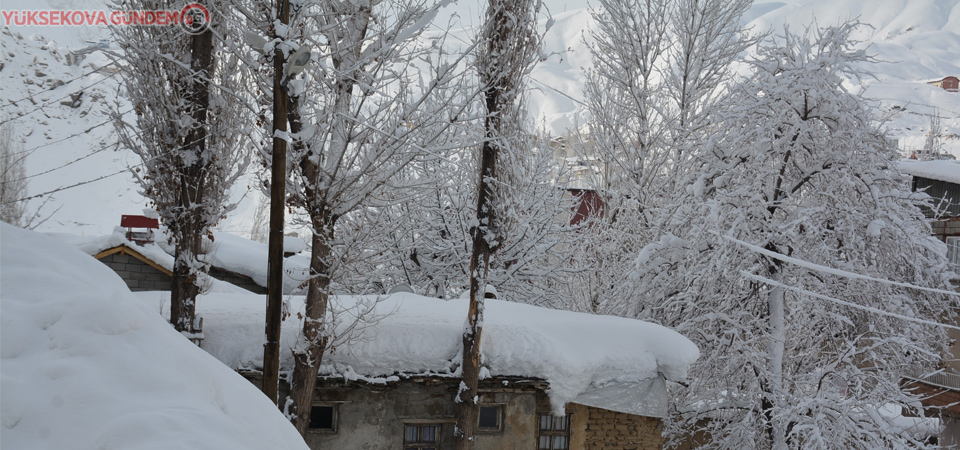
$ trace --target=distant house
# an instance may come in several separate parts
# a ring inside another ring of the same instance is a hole
[[[934,199],[936,209],[924,211],[930,219],[936,219],[932,224],[934,235],[948,245],[948,256],[953,264],[960,266],[960,161],[949,160],[913,161],[901,161],[900,167],[903,172],[912,176],[912,191],[924,191]]]
[[[492,299],[487,301],[484,323],[482,380],[478,397],[480,411],[474,449],[574,450],[599,449],[661,449],[664,443],[661,431],[668,412],[668,381],[683,381],[687,369],[699,355],[694,343],[667,328],[636,320],[555,310]],[[306,440],[311,448],[453,449],[457,394],[460,381],[457,366],[467,299],[445,301],[406,293],[382,297],[340,297],[335,303],[345,311],[355,311],[358,305],[375,304],[376,322],[364,326],[361,333],[336,345],[323,359]],[[202,348],[259,385],[262,360],[263,301],[249,302],[235,297],[218,302],[212,297],[197,305],[208,322]],[[300,321],[286,320],[281,348],[291,349]],[[290,370],[292,354],[284,355],[281,370]],[[340,323],[338,329],[347,329],[350,323]],[[281,399],[287,386],[281,385]]]
[[[924,211],[928,218],[933,219],[932,226],[933,235],[947,244],[947,258],[952,263],[955,272],[960,273],[960,162],[953,160],[914,161],[908,160],[900,162],[901,171],[912,176],[912,190],[925,192],[934,199],[935,208]],[[960,333],[950,328],[948,335],[955,342],[943,361],[944,372],[928,376],[919,373],[909,374],[904,377],[904,389],[920,395],[927,415],[940,417],[944,426],[939,444],[946,446],[960,445]],[[955,77],[948,77],[953,79],[953,87],[957,86]]]
[[[960,79],[955,76],[948,76],[939,80],[935,80],[927,82],[928,84],[939,87],[949,92],[956,92],[960,91]]]
[[[136,249],[141,246],[122,243],[97,253],[93,256],[115,271],[124,281],[131,291],[170,291],[172,280],[172,266],[167,267],[163,264],[155,261],[156,257],[148,257]]]
[[[576,200],[573,206],[573,215],[570,220],[569,225],[577,225],[588,220],[602,218],[604,215],[604,200],[600,193],[595,189],[581,188],[569,188],[565,191]]]
[[[76,238],[75,244],[82,250],[109,266],[126,282],[131,291],[170,291],[174,258],[172,254],[173,249],[155,243],[152,229],[158,228],[155,218],[152,223],[141,216],[123,216],[121,224],[112,235],[88,238]],[[265,295],[267,291],[267,250],[266,245],[226,233],[215,232],[213,246],[208,256],[210,263],[209,275],[215,279],[228,283],[253,293]],[[303,250],[303,242],[298,238],[289,237],[285,241],[285,266],[284,293],[296,293],[307,278],[308,257],[295,254]]]

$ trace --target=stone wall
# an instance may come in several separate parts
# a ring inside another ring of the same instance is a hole
[[[320,382],[314,404],[336,405],[338,418],[337,432],[310,432],[305,439],[312,449],[352,448],[368,450],[395,450],[403,446],[405,424],[427,424],[439,426],[439,449],[450,450],[455,448],[453,433],[456,415],[454,400],[459,379],[430,379],[405,381],[382,386],[363,383],[350,383],[345,387],[343,380]],[[481,432],[475,436],[474,450],[536,450],[536,390],[528,386],[511,387],[509,382],[505,386],[499,381],[500,386],[495,389],[481,387],[480,405],[502,405],[502,431]]]
[[[126,254],[115,253],[100,258],[100,261],[112,269],[124,280],[131,291],[171,291],[171,286],[172,278],[164,273],[136,258]]]
[[[305,440],[311,449],[341,449],[392,450],[403,448],[405,425],[427,424],[439,426],[437,449],[451,450],[455,448],[453,429],[456,419],[456,406],[453,401],[460,379],[444,378],[417,378],[380,384],[351,381],[341,379],[318,380],[314,405],[334,406],[337,418],[334,431],[309,431]],[[480,381],[480,405],[499,405],[502,409],[500,431],[478,431],[474,441],[474,450],[537,450],[539,414],[550,414],[550,404],[545,391],[549,385],[541,381],[515,377],[500,377]],[[569,450],[658,450],[663,448],[662,423],[660,419],[633,415],[571,403],[565,406],[570,419]],[[262,383],[259,372],[240,372],[257,387]],[[280,399],[286,398],[289,389],[285,382],[280,382]]]
[[[572,426],[571,441],[571,449],[596,450],[658,450],[663,448],[664,442],[662,435],[662,419],[634,415],[598,408],[574,404],[569,404],[566,411],[571,415]]]

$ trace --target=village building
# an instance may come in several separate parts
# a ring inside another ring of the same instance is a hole
[[[478,450],[509,449],[577,450],[594,449],[662,449],[663,420],[668,414],[667,383],[684,381],[687,369],[700,354],[693,343],[670,329],[642,321],[549,309],[488,298],[484,320],[482,379],[478,399],[480,404],[479,431],[473,446]],[[324,355],[306,439],[311,448],[422,449],[453,449],[457,391],[460,383],[458,367],[467,299],[443,300],[399,292],[388,296],[338,296],[334,302],[339,312],[332,317],[338,333],[352,328],[352,335],[335,336],[332,348]],[[263,300],[238,301],[236,296],[212,296],[197,304],[207,321],[202,348],[259,385],[262,362]],[[292,349],[300,321],[287,319],[284,324],[281,348]],[[287,349],[282,358],[281,371],[292,370],[292,356]],[[287,388],[281,381],[281,405]]]
[[[159,235],[159,220],[137,215],[123,215],[121,219],[121,225],[110,236],[74,237],[61,236],[113,269],[124,281],[131,291],[170,291],[174,259],[172,246],[167,244],[164,236]],[[227,233],[214,232],[212,245],[206,256],[210,264],[209,275],[214,279],[249,292],[265,295],[267,287],[267,245]],[[300,292],[307,278],[308,256],[298,254],[306,248],[301,238],[287,235],[284,242],[285,270],[284,293]]]
[[[932,160],[930,161],[901,161],[901,170],[912,177],[912,190],[925,192],[933,198],[934,208],[923,211],[931,221],[933,236],[947,244],[947,258],[955,273],[960,274],[960,162],[953,160]],[[949,329],[948,334],[954,343],[942,361],[943,371],[935,374],[910,373],[905,377],[904,388],[921,396],[927,415],[941,417],[943,428],[939,443],[946,446],[960,445],[960,332],[954,329]]]
[[[960,91],[960,79],[955,76],[947,76],[941,79],[929,81],[927,83],[934,86],[938,87],[949,92],[956,92]]]

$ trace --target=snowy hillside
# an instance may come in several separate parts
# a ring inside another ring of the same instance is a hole
[[[0,335],[0,388],[3,392],[0,443],[3,449],[175,449],[307,449],[301,437],[275,406],[250,383],[178,334],[156,311],[142,304],[111,269],[70,245],[51,237],[1,224],[2,244],[0,251]]]
[[[66,66],[65,56],[69,51],[83,49],[109,36],[106,30],[90,27],[60,27],[30,28],[13,26],[0,33],[2,52],[0,121],[9,120],[26,156],[31,195],[58,190],[43,210],[47,214],[57,211],[40,229],[90,235],[110,234],[122,214],[138,214],[147,202],[139,195],[127,169],[140,163],[128,151],[115,149],[112,125],[107,122],[109,111],[130,111],[104,50],[91,51],[79,66]],[[907,150],[922,148],[930,125],[929,114],[940,114],[944,148],[960,158],[960,96],[929,85],[925,82],[960,72],[960,0],[807,0],[761,1],[753,6],[744,19],[756,31],[789,29],[798,31],[815,19],[823,26],[854,18],[871,26],[862,28],[856,37],[879,61],[868,68],[876,77],[852,81],[849,88],[879,102],[892,136]],[[578,1],[549,0],[554,23],[543,41],[547,58],[533,70],[527,92],[529,121],[537,127],[556,134],[585,122],[581,93],[585,71],[592,64],[583,36],[594,21],[587,10],[581,9],[564,12],[568,3],[579,7]],[[257,198],[252,175],[234,189],[233,199],[241,204],[219,227],[244,236],[249,232]],[[62,8],[101,9],[104,2],[96,0],[12,0],[3,3],[6,9]],[[474,3],[453,5],[460,17],[458,26],[478,25],[480,12]],[[459,39],[469,39],[470,31],[454,32]],[[40,206],[40,199],[31,202],[32,209]],[[84,94],[76,103],[70,95]]]
[[[945,148],[960,158],[960,94],[946,92],[925,82],[949,76],[960,76],[960,0],[887,0],[866,2],[857,0],[795,0],[791,1],[757,1],[743,19],[754,32],[780,33],[786,27],[796,33],[813,23],[826,26],[856,19],[865,24],[854,37],[878,61],[863,68],[876,77],[853,81],[849,88],[879,102],[889,121],[887,126],[892,136],[901,140],[901,147],[909,150],[922,148],[930,124],[929,115],[937,111],[941,117],[943,133],[953,137],[944,141]],[[557,133],[585,121],[581,104],[585,70],[591,66],[589,52],[582,39],[594,21],[586,9],[555,15],[556,24],[545,37],[545,53],[553,55],[533,71],[529,110],[531,117]]]

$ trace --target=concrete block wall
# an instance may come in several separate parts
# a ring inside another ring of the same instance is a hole
[[[171,290],[171,286],[172,278],[164,273],[132,256],[118,253],[115,253],[102,258],[99,260],[115,271],[125,282],[131,291],[167,291]]]

